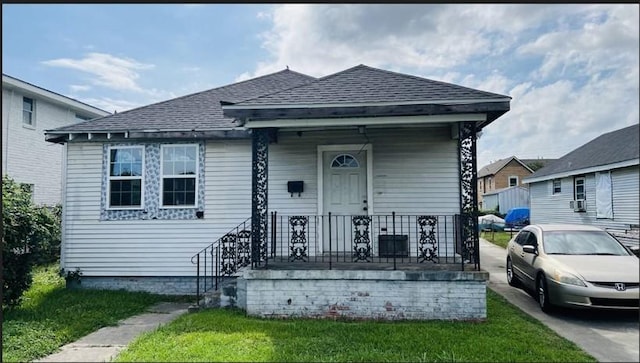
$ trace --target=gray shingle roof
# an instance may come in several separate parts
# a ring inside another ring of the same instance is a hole
[[[232,118],[224,117],[221,106],[221,101],[232,102],[237,102],[308,83],[316,79],[312,77],[286,69],[279,72],[209,90],[134,109],[100,118],[48,131],[80,131],[84,132],[99,131],[110,131],[173,130],[212,130],[238,127],[233,122]]]
[[[388,102],[401,103],[405,102],[438,101],[481,100],[511,99],[508,96],[482,91],[461,86],[414,76],[373,68],[363,65],[358,66],[318,79],[311,83],[237,103],[238,106],[333,104],[371,103]]]
[[[640,124],[637,124],[604,134],[581,146],[549,164],[527,177],[527,179],[537,178],[562,173],[611,164],[637,159],[640,157],[640,144],[639,140]]]

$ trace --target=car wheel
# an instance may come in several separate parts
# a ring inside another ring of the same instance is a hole
[[[553,307],[550,301],[546,278],[543,274],[539,274],[537,280],[536,287],[538,294],[538,302],[540,307],[542,311],[548,313],[552,311]]]
[[[507,281],[510,286],[516,287],[520,286],[518,278],[516,277],[514,273],[512,261],[510,257],[507,257],[506,265],[506,269]]]

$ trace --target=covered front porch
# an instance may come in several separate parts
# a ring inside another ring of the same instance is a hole
[[[224,114],[251,131],[251,217],[195,256],[192,262],[198,266],[198,289],[204,277],[213,288],[218,288],[222,276],[238,276],[238,304],[250,314],[268,316],[325,316],[329,314],[358,318],[387,316],[391,319],[484,318],[486,275],[481,269],[478,251],[476,145],[477,133],[509,109],[509,97],[361,66],[297,87],[242,102],[222,104]],[[380,310],[402,312],[388,315]]]
[[[366,131],[368,140],[361,144],[353,144],[353,138],[364,138],[357,128],[318,132],[322,137],[313,132],[263,129],[252,130],[252,215],[192,258],[197,271],[198,298],[209,290],[219,290],[230,278],[237,279],[237,294],[233,299],[250,314],[265,316],[339,316],[359,318],[367,311],[377,311],[374,315],[391,319],[438,319],[455,318],[482,319],[484,310],[484,288],[488,275],[479,269],[477,224],[474,211],[475,164],[471,157],[475,143],[475,122],[398,130],[381,129]],[[303,164],[307,163],[310,159],[316,175],[307,176]],[[434,165],[452,162],[445,171],[435,171]],[[343,144],[327,144],[329,139],[345,139]],[[294,157],[301,160],[301,166],[290,166]],[[463,302],[471,309],[453,309]],[[404,155],[404,163],[393,164],[398,157]],[[454,314],[453,310],[466,312],[464,316]],[[394,299],[388,294],[398,288]],[[355,162],[359,167],[342,167]],[[278,303],[266,303],[278,296]],[[387,301],[395,307],[388,310]],[[393,169],[400,173],[392,176]]]

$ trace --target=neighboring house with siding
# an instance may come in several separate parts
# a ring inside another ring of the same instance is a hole
[[[600,136],[574,150],[539,170],[524,180],[529,185],[531,209],[531,223],[573,223],[593,225],[608,229],[613,233],[621,236],[624,241],[637,244],[638,227],[640,223],[639,212],[640,183],[639,154],[639,125],[635,124]]]
[[[529,192],[527,188],[516,186],[505,188],[485,193],[483,196],[483,206],[485,210],[492,210],[497,211],[502,214],[506,214],[510,209],[515,208],[529,207]]]
[[[69,271],[81,268],[83,286],[180,294],[201,292],[211,287],[215,276],[239,274],[237,303],[252,315],[363,316],[383,318],[485,318],[486,273],[479,270],[476,189],[476,133],[509,110],[511,97],[360,65],[319,79],[287,70],[46,132],[48,142],[65,144],[66,157],[61,267]],[[412,262],[413,273],[402,267]]]
[[[33,201],[38,204],[53,205],[61,202],[61,189],[64,147],[46,142],[44,138],[44,130],[64,126],[94,118],[108,115],[108,112],[76,100],[42,88],[13,77],[3,74],[2,79],[2,173],[21,183],[32,192]]]
[[[483,204],[484,195],[487,193],[492,193],[498,190],[516,186],[527,187],[523,182],[523,178],[534,172],[522,161],[514,156],[499,160],[483,167],[478,172],[478,208],[481,210],[492,210]]]

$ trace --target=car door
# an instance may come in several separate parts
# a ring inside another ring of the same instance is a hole
[[[515,274],[522,282],[525,276],[523,271],[524,257],[524,253],[522,249],[522,246],[526,240],[529,234],[529,232],[525,230],[521,230],[518,234],[514,240],[515,243],[510,244],[510,251],[509,251],[512,261],[514,275]]]
[[[522,271],[524,278],[525,283],[532,287],[535,285],[536,271],[535,262],[538,257],[538,253],[529,253],[522,251],[521,257],[522,259]],[[537,252],[538,250],[538,239],[534,231],[529,231],[527,236],[522,245],[529,245],[534,247]]]

